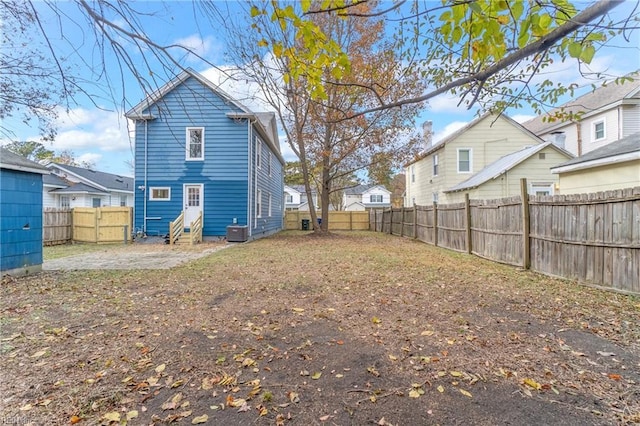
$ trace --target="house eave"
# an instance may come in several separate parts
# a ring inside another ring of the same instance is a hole
[[[552,173],[557,174],[571,172],[595,167],[599,167],[608,165],[637,160],[640,160],[640,150],[635,152],[612,156],[568,165],[554,167],[550,169]]]
[[[42,170],[34,167],[30,167],[10,164],[4,163],[0,163],[0,168],[4,169],[8,169],[16,171],[35,173],[43,175],[51,174],[48,170]]]
[[[246,119],[251,120],[258,130],[260,134],[269,145],[271,149],[283,167],[286,163],[280,152],[279,147],[275,146],[275,141],[273,141],[271,136],[269,136],[267,131],[262,124],[259,119],[257,115],[253,113],[246,113],[229,112],[225,115],[231,119]]]

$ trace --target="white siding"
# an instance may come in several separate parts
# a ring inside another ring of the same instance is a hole
[[[635,105],[626,105],[622,107],[622,120],[623,132],[622,137],[626,137],[630,135],[635,133],[640,132],[640,103]]]
[[[586,169],[560,174],[559,179],[560,194],[588,193],[602,191],[621,189],[640,186],[640,160],[631,161]]]

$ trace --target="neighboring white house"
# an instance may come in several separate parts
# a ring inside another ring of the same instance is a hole
[[[640,186],[640,132],[639,132],[590,152],[580,157],[575,158],[552,168],[551,172],[559,174],[559,188],[561,194],[589,193],[602,191],[622,189]]]
[[[304,185],[296,185],[290,186],[284,185],[285,199],[285,209],[292,211],[308,211],[309,209],[308,200],[305,189]],[[319,209],[317,193],[314,190],[312,194],[314,206]]]
[[[580,156],[613,142],[640,131],[640,74],[636,72],[629,75],[634,81],[625,81],[623,85],[611,82],[574,100],[554,109],[547,114],[523,123],[523,126],[544,140],[554,142],[576,156]],[[562,109],[566,112],[583,113],[578,121],[548,121],[553,116]]]
[[[550,168],[571,158],[571,154],[551,143],[546,143],[519,124],[505,115],[485,114],[438,143],[433,145],[427,138],[425,150],[412,162],[405,166],[406,186],[404,205],[408,207],[415,205],[427,205],[435,202],[444,204],[458,202],[464,199],[465,193],[475,199],[492,199],[520,195],[520,178],[526,178],[529,183],[529,193],[553,195],[558,179],[557,175],[551,173]],[[425,128],[425,135],[429,134],[428,124]]]
[[[43,209],[60,208],[122,206],[133,206],[134,196],[134,182],[133,178],[73,166],[51,163],[46,166],[52,174],[44,176],[43,183]]]
[[[391,207],[391,191],[388,190],[381,185],[360,185],[350,188],[346,188],[343,192],[343,206],[346,211],[364,211],[376,208],[387,208]]]

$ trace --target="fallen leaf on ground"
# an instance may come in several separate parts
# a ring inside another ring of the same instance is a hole
[[[206,423],[208,420],[208,415],[206,414],[199,416],[192,419],[191,424],[199,424]]]
[[[472,398],[472,394],[469,392],[463,389],[459,389],[462,394],[470,398]]]
[[[317,380],[322,376],[322,373],[321,372],[318,372],[314,373],[311,377],[312,379]]]
[[[607,375],[610,379],[618,381],[621,380],[622,376],[618,374],[611,373]]]
[[[539,390],[542,388],[540,384],[534,380],[529,378],[525,378],[524,380],[523,378],[523,383],[528,386],[534,389]]]
[[[119,422],[121,418],[120,413],[115,411],[114,412],[110,412],[104,415],[103,418],[105,420],[114,421]]]

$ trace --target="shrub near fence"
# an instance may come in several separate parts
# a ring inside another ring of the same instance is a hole
[[[640,187],[589,194],[552,196],[530,196],[526,194],[526,182],[521,182],[524,195],[494,200],[468,200],[458,204],[422,206],[370,212],[371,229],[396,235],[415,238],[421,241],[454,250],[472,253],[484,258],[526,268],[547,274],[576,280],[627,293],[640,294]]]

